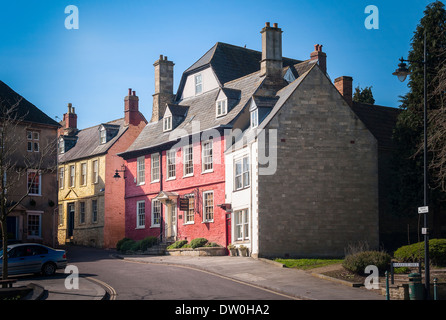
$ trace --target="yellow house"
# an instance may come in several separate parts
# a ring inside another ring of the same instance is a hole
[[[124,238],[125,224],[125,204],[124,200],[125,192],[124,179],[114,179],[114,173],[118,170],[122,170],[125,161],[116,154],[125,151],[147,123],[144,117],[138,110],[138,97],[129,88],[129,94],[125,99],[124,118],[118,119],[81,130],[77,130],[77,116],[70,104],[62,122],[62,128],[59,133],[58,148],[58,209],[59,213],[58,240],[59,244],[72,243],[103,248],[114,248],[118,240]]]

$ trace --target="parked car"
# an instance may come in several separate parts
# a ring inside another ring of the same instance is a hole
[[[12,275],[32,273],[41,273],[44,275],[53,275],[57,269],[65,268],[67,264],[66,254],[65,250],[54,249],[43,245],[31,243],[22,243],[20,244],[16,244],[8,245],[8,275]],[[2,274],[3,250],[0,250],[0,274]]]

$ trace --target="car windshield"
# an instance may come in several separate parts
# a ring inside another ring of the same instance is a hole
[[[4,256],[3,255],[3,250],[0,250],[0,257]],[[8,252],[12,249],[8,247],[7,250]]]

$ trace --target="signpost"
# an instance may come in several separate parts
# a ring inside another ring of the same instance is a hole
[[[412,263],[404,263],[394,262],[392,263],[391,264],[391,284],[394,284],[394,268],[397,267],[407,267],[411,268],[420,267],[420,265],[418,262]]]

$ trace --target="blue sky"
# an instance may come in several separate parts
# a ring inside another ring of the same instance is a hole
[[[399,105],[399,96],[408,91],[407,83],[401,83],[392,75],[401,56],[407,57],[413,33],[430,1],[365,1],[359,0],[341,1],[295,0],[235,0],[216,1],[212,0],[132,1],[104,1],[47,0],[33,1],[16,0],[2,3],[0,14],[0,79],[50,116],[62,118],[67,109],[67,103],[72,102],[78,116],[78,128],[84,128],[123,117],[124,98],[131,87],[140,98],[140,110],[149,120],[151,115],[154,73],[153,63],[163,54],[175,63],[175,92],[182,73],[218,41],[261,51],[261,29],[266,22],[277,22],[283,31],[283,56],[301,60],[308,59],[315,44],[322,44],[327,56],[327,69],[331,79],[344,75],[353,77],[353,86],[371,86],[377,104],[395,107]],[[368,5],[375,5],[379,10],[379,29],[366,30],[363,22],[369,14],[363,12]],[[66,29],[64,23],[68,15],[64,12],[67,5],[76,5],[79,11],[79,29]]]

